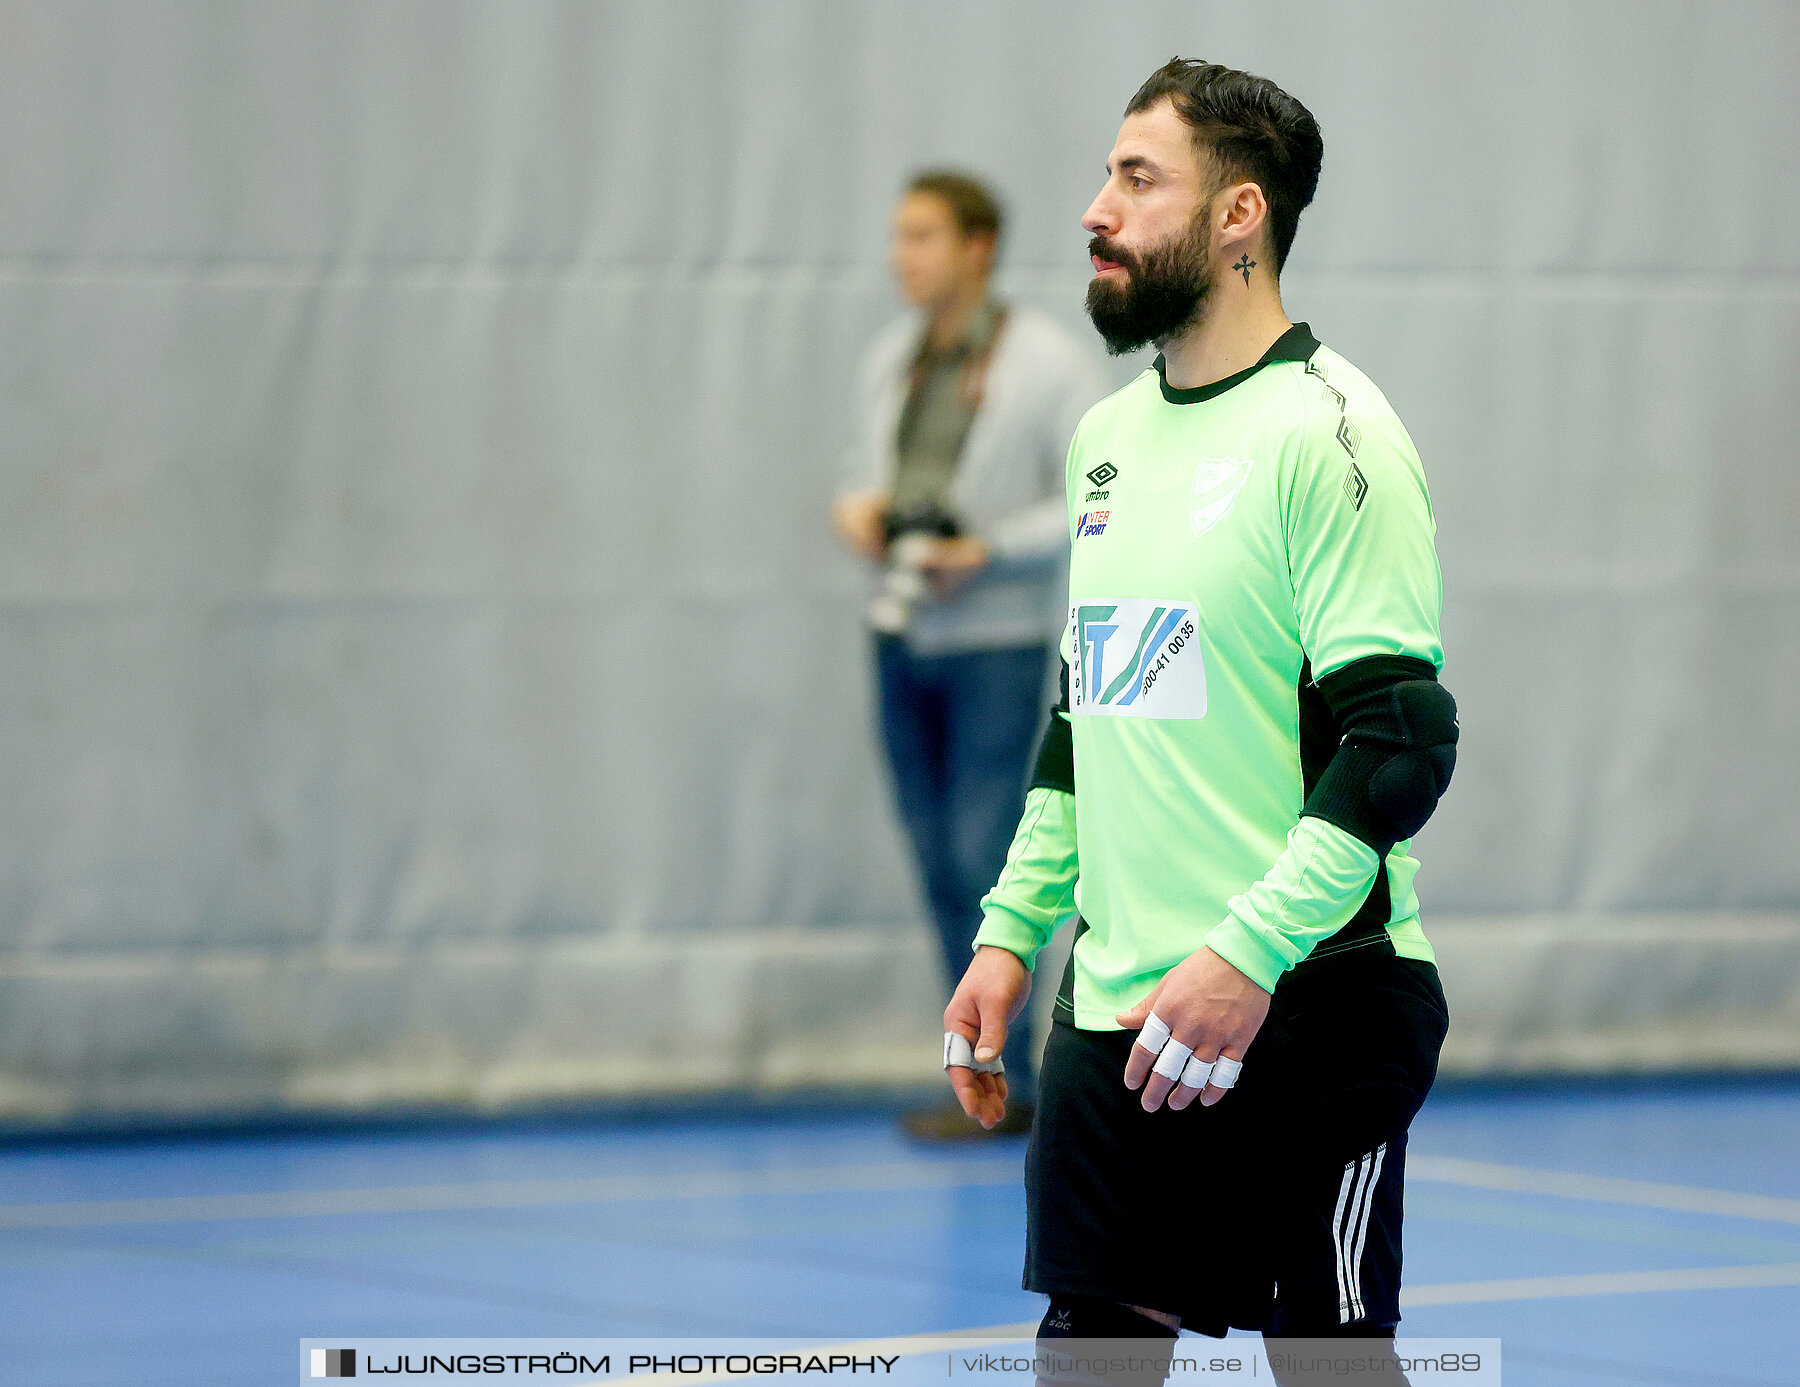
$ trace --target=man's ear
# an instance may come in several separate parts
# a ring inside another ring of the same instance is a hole
[[[1263,241],[1263,233],[1268,224],[1268,205],[1261,186],[1252,180],[1227,185],[1217,197],[1214,209],[1214,224],[1221,248],[1229,247],[1236,250],[1260,247]]]

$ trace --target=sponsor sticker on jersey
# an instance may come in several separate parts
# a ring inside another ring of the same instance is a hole
[[[1070,667],[1070,715],[1107,715],[1173,719],[1204,718],[1207,705],[1205,667],[1198,636],[1197,610],[1193,603],[1137,598],[1075,603],[1070,610],[1071,646],[1076,657]]]
[[[1202,457],[1196,469],[1190,491],[1190,521],[1195,537],[1202,536],[1221,521],[1230,510],[1254,466],[1254,459],[1241,460],[1227,457]]]
[[[1093,537],[1103,534],[1110,519],[1110,510],[1101,509],[1083,512],[1076,522],[1074,538],[1078,540],[1087,537]]]

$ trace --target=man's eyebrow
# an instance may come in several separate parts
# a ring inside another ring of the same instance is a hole
[[[1116,166],[1117,171],[1121,173],[1139,171],[1155,174],[1162,172],[1154,163],[1140,155],[1129,155],[1119,160]],[[1107,171],[1109,175],[1115,171],[1115,166],[1109,161]]]

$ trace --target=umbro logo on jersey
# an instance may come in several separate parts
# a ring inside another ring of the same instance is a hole
[[[1074,539],[1078,540],[1082,538],[1101,535],[1104,531],[1110,519],[1110,510],[1101,509],[1082,513],[1076,522]]]
[[[1092,485],[1098,488],[1107,486],[1118,474],[1118,468],[1108,461],[1090,470],[1085,474]]]
[[[1353,460],[1357,453],[1361,440],[1360,430],[1346,418],[1341,418],[1336,434],[1337,439]]]
[[[1343,491],[1355,510],[1359,511],[1368,490],[1366,479],[1356,464],[1352,462],[1344,482]]]

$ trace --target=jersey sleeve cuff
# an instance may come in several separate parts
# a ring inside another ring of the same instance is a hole
[[[1259,933],[1236,916],[1230,916],[1212,929],[1204,940],[1205,946],[1243,973],[1264,990],[1272,993],[1278,981],[1290,965],[1285,955],[1268,944]]]
[[[1227,917],[1208,934],[1204,944],[1271,993],[1280,977],[1349,920],[1382,864],[1376,851],[1334,824],[1304,815],[1290,832],[1287,846],[1265,877],[1227,903]]]
[[[974,939],[973,948],[978,949],[984,945],[1003,948],[1017,956],[1028,970],[1033,970],[1036,956],[1044,944],[1035,926],[1003,905],[992,903],[985,908],[983,921]]]

